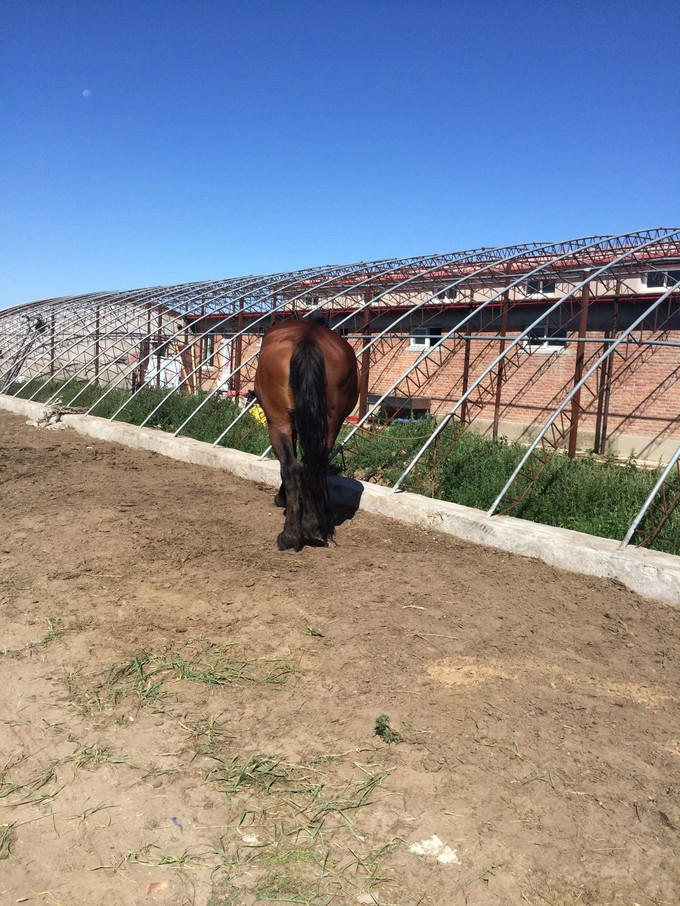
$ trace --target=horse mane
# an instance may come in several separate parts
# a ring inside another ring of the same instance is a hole
[[[294,404],[294,419],[302,455],[302,476],[303,488],[315,511],[322,533],[327,537],[332,537],[334,529],[327,482],[328,450],[326,400],[326,373],[323,352],[313,336],[306,334],[298,342],[290,359],[289,384],[293,392]]]

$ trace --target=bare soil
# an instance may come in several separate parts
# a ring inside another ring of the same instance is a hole
[[[274,546],[283,516],[272,504],[272,491],[220,473],[82,437],[71,431],[31,428],[19,417],[0,411],[0,903],[233,906],[261,902],[324,904],[504,904],[680,904],[680,612],[610,582],[585,577],[359,512],[338,527],[335,547],[280,553]],[[388,742],[374,731],[379,717],[397,735],[402,741]]]

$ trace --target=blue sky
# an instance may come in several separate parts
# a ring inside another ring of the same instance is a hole
[[[680,82],[680,5],[662,0],[591,0],[587,2],[342,0],[4,0],[0,6],[0,308],[52,296],[280,271],[318,265],[680,225],[678,86]]]

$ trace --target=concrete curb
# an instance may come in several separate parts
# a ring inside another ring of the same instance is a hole
[[[680,557],[644,549],[631,548],[619,550],[617,541],[538,524],[506,516],[488,517],[481,511],[408,493],[394,494],[390,489],[349,479],[332,477],[330,483],[334,500],[339,503],[458,537],[467,541],[525,556],[533,557],[565,570],[582,574],[616,579],[632,590],[675,606],[680,606]],[[253,455],[225,448],[218,448],[190,438],[177,438],[156,429],[142,428],[93,416],[66,414],[61,420],[80,434],[158,453],[184,462],[226,470],[242,478],[275,487],[279,484],[279,465],[273,461],[262,461]],[[0,407],[37,421],[45,416],[46,406],[0,394]]]

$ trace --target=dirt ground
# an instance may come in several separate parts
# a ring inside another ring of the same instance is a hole
[[[168,906],[232,906],[259,903],[539,906],[680,904],[680,613],[610,582],[584,577],[359,512],[337,527],[337,547],[280,553],[274,546],[283,516],[272,504],[272,491],[224,474],[85,438],[71,431],[29,427],[23,418],[0,411],[0,903],[124,906],[146,902]]]

